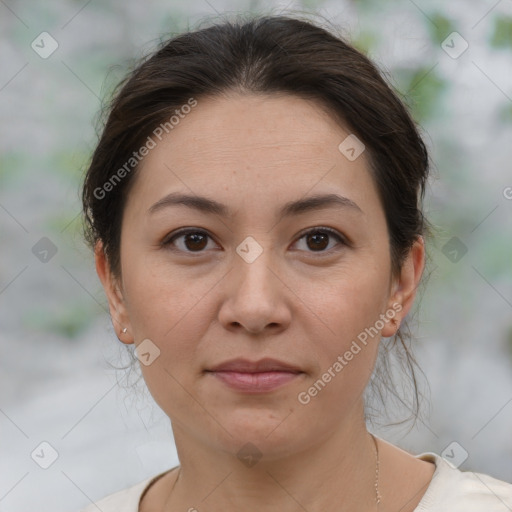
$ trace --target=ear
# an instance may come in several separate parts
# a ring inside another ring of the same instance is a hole
[[[114,278],[108,260],[104,251],[103,243],[99,240],[94,247],[96,270],[105,291],[109,304],[109,308],[112,322],[118,338],[122,342],[128,344],[134,343],[131,333],[132,332],[129,320],[122,291],[117,279]],[[126,332],[122,331],[126,328]]]
[[[412,307],[425,265],[425,248],[423,236],[419,236],[413,244],[403,264],[399,274],[393,281],[390,295],[387,306],[389,311],[397,311],[393,321],[387,322],[382,330],[382,337],[390,337],[394,335],[400,326],[400,324]]]

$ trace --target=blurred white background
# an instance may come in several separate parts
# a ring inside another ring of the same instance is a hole
[[[136,376],[109,367],[127,363],[126,350],[113,334],[103,292],[94,270],[93,257],[81,240],[79,186],[83,170],[96,142],[94,123],[102,99],[135,60],[152,49],[159,40],[227,12],[288,13],[295,8],[319,13],[339,27],[347,38],[374,59],[409,103],[425,134],[435,166],[426,212],[438,230],[430,248],[430,278],[420,303],[415,353],[430,385],[430,404],[424,406],[424,416],[410,432],[406,426],[374,428],[375,433],[413,453],[432,451],[441,454],[454,440],[469,454],[460,469],[482,472],[512,482],[512,1],[400,0],[394,2],[325,0],[295,2],[204,0],[135,2],[59,0],[50,3],[0,0],[0,248],[0,510],[4,512],[38,511],[71,512],[119,489],[178,464],[168,418],[157,407],[142,383],[131,389]],[[47,470],[39,465],[51,462],[52,450],[41,442],[48,442],[59,456]],[[36,243],[55,248],[41,259]],[[398,411],[398,418],[406,417],[409,411]],[[54,52],[50,53],[53,38],[58,45]]]

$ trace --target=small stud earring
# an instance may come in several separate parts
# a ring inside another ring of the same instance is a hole
[[[125,327],[122,331],[122,333],[126,333],[127,332],[127,328]]]

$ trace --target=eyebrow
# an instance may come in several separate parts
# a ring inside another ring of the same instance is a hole
[[[277,214],[278,219],[313,211],[324,209],[331,207],[347,208],[359,213],[364,214],[360,207],[353,201],[349,198],[332,193],[328,194],[319,194],[286,203],[281,208]],[[219,215],[224,217],[233,216],[232,210],[225,205],[207,197],[201,196],[184,194],[175,192],[167,195],[154,204],[148,209],[148,213],[152,214],[167,207],[176,206],[185,206],[199,211],[205,213]]]

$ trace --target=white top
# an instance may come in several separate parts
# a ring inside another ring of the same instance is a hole
[[[432,452],[425,452],[414,457],[434,463],[436,467],[430,484],[414,512],[512,512],[512,484],[494,478],[485,474],[459,470],[448,460]],[[168,470],[132,486],[103,498],[95,504],[91,504],[80,512],[134,512],[139,512],[139,504],[144,493],[155,481],[172,470]]]

